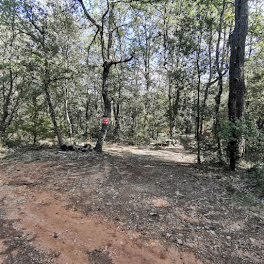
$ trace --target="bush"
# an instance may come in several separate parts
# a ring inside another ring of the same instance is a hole
[[[245,139],[245,153],[243,154],[243,158],[254,163],[259,164],[264,162],[264,133],[258,129],[254,123],[249,121],[243,121],[239,120],[234,124],[228,120],[223,120],[220,125],[219,135],[222,140],[225,149],[227,150],[228,142],[232,139],[234,134],[241,138]]]
[[[256,166],[248,170],[247,176],[248,182],[249,187],[251,188],[255,195],[256,195],[260,198],[264,198],[264,166]]]

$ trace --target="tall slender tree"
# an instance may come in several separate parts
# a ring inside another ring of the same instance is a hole
[[[229,99],[228,104],[229,114],[229,118],[235,128],[238,120],[244,120],[244,98],[245,92],[244,69],[245,47],[246,38],[248,30],[248,0],[235,0],[235,27],[232,34],[230,38],[231,46],[230,66],[229,81]],[[237,129],[233,129],[231,139],[229,143],[229,150],[230,166],[231,170],[235,170],[237,162],[239,159],[239,145],[241,142],[241,135]]]

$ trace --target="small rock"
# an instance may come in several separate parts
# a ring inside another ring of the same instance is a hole
[[[54,232],[52,236],[54,237],[52,238],[58,238],[58,234]]]
[[[173,235],[169,233],[166,233],[166,237],[169,238]]]
[[[183,240],[181,239],[177,239],[177,243],[180,245],[183,245]]]
[[[257,239],[251,238],[249,238],[252,244],[254,244],[256,240]]]
[[[150,212],[149,215],[155,217],[159,216],[158,213],[154,212]]]
[[[231,240],[231,236],[226,236],[226,238],[227,240]]]
[[[58,258],[61,254],[61,252],[57,251],[59,252],[54,252],[53,256],[56,258]]]
[[[34,233],[27,233],[26,235],[26,239],[27,241],[31,241],[35,239],[36,238],[36,234]]]

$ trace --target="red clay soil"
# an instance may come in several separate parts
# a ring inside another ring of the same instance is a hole
[[[168,264],[202,264],[191,252],[179,252],[176,247],[166,245],[160,241],[156,240],[142,241],[139,233],[130,231],[121,231],[115,224],[108,221],[99,214],[94,214],[87,216],[80,212],[69,209],[65,209],[66,205],[63,195],[51,192],[35,193],[31,193],[26,186],[19,186],[12,190],[9,188],[6,194],[5,199],[8,204],[9,213],[7,216],[9,220],[15,220],[13,226],[15,229],[23,232],[22,237],[35,248],[40,251],[55,256],[50,262],[58,264],[81,264],[85,263],[98,264]],[[6,248],[1,242],[1,250],[3,253]],[[17,201],[22,201],[23,206],[17,206]],[[2,253],[2,263],[5,263],[4,258],[5,254]],[[23,184],[29,183],[23,180]],[[13,252],[15,258],[17,252]]]

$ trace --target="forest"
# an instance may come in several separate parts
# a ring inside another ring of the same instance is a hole
[[[0,262],[5,264],[56,263],[124,264],[209,263],[260,263],[264,244],[257,230],[263,230],[264,164],[264,4],[262,0],[0,0],[0,191]],[[75,232],[79,235],[86,232],[73,219],[83,219],[86,230],[95,231],[96,238],[84,237],[78,243],[84,247],[85,240],[94,239],[95,248],[89,244],[85,253],[76,258],[68,253],[76,250],[68,240],[59,246],[52,241],[62,239],[63,230],[71,227],[57,224],[57,216],[76,226]],[[5,224],[13,222],[11,214],[2,219],[1,210],[7,211],[14,207],[17,218],[21,209],[26,216],[22,227],[32,233],[25,235],[20,228],[5,228]],[[39,234],[38,228],[32,229],[36,219],[46,218],[47,224],[56,231],[47,231],[47,225],[39,227],[54,235]],[[131,240],[115,229],[117,221],[126,230],[141,233],[138,239],[133,232]],[[169,246],[153,244],[151,239],[174,244],[186,250],[175,253]],[[36,242],[51,248],[49,254],[33,250]],[[102,233],[110,229],[123,244],[115,243],[108,233],[104,242]],[[99,221],[95,214],[100,212],[111,222],[111,226]],[[216,218],[209,216],[211,222],[200,222],[210,214],[211,207]],[[139,239],[143,245],[144,259],[138,251]],[[31,201],[20,208],[15,201]],[[206,248],[206,241],[212,241],[212,248]],[[20,246],[13,243],[20,236]],[[218,242],[213,238],[219,230]],[[119,253],[110,250],[111,244]],[[11,244],[7,237],[15,237]],[[58,215],[49,214],[57,209]],[[42,202],[46,207],[37,208]],[[223,219],[225,213],[230,221]],[[202,241],[196,241],[198,234]],[[248,239],[245,245],[240,241]],[[129,259],[124,252],[131,254]]]
[[[1,3],[1,110],[0,131],[2,144],[10,146],[36,144],[41,140],[52,140],[61,146],[65,143],[90,138],[98,138],[96,149],[102,151],[103,140],[139,145],[166,139],[176,139],[182,135],[195,135],[197,150],[197,162],[201,163],[201,156],[209,156],[220,162],[227,162],[231,143],[235,137],[240,148],[237,159],[243,155],[248,162],[257,163],[263,161],[263,132],[264,124],[262,94],[263,96],[263,4],[259,1],[249,1],[249,15],[247,29],[237,29],[245,32],[243,62],[244,88],[233,88],[243,101],[241,113],[233,118],[228,107],[231,96],[229,96],[231,43],[235,22],[234,2],[226,1],[147,1],[57,1],[3,1]],[[101,126],[103,115],[108,123]]]

